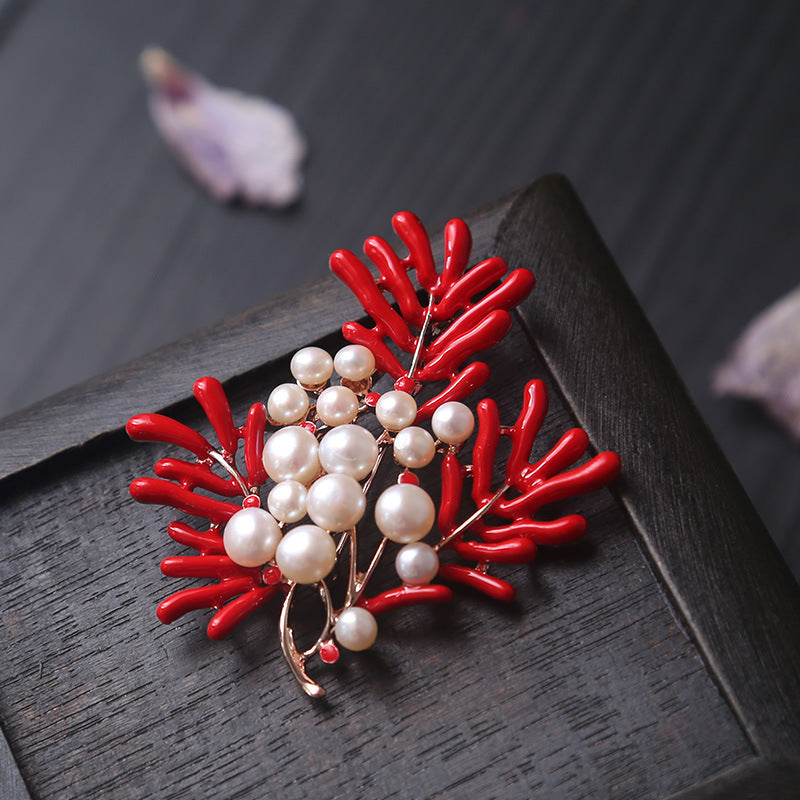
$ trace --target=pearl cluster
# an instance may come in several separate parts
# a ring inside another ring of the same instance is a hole
[[[361,399],[370,388],[376,362],[371,350],[360,345],[346,345],[333,358],[320,347],[305,347],[294,354],[289,368],[296,382],[278,385],[267,398],[267,412],[270,422],[279,428],[265,442],[262,459],[265,470],[275,484],[267,496],[267,511],[252,504],[233,515],[224,528],[223,543],[228,557],[244,567],[261,567],[274,562],[287,581],[312,585],[326,578],[337,562],[337,545],[331,534],[353,530],[366,512],[366,496],[360,483],[373,475],[382,448],[391,443],[394,459],[405,471],[423,468],[432,462],[439,442],[450,448],[461,445],[473,432],[474,418],[469,408],[460,402],[443,403],[434,413],[431,422],[433,434],[415,424],[418,410],[413,395],[396,389],[382,394],[374,405],[375,416],[386,432],[380,441],[355,421],[362,410]],[[395,560],[396,571],[403,583],[410,587],[430,583],[440,567],[436,550],[422,541],[434,525],[436,513],[432,497],[413,480],[389,486],[378,497],[374,507],[375,524],[386,539],[401,545]],[[333,635],[341,646],[351,650],[364,650],[374,644],[378,625],[371,613],[359,606],[346,606],[334,619]],[[335,369],[341,379],[339,385],[328,385]],[[313,407],[308,392],[317,395]],[[294,524],[310,518],[311,524]]]

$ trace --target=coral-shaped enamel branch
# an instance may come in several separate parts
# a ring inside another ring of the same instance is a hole
[[[548,453],[531,462],[532,447],[547,410],[545,385],[536,379],[526,385],[522,411],[512,427],[501,427],[495,401],[486,398],[478,404],[478,427],[470,464],[462,464],[462,452],[476,425],[472,410],[461,401],[488,379],[489,366],[471,358],[499,341],[512,325],[509,311],[532,290],[533,276],[522,268],[509,274],[504,260],[492,257],[467,270],[471,239],[465,222],[453,219],[446,227],[444,267],[437,273],[428,236],[417,218],[405,211],[394,216],[393,226],[410,253],[402,259],[378,236],[367,239],[364,250],[378,269],[378,279],[352,252],[338,251],[331,256],[331,269],[349,285],[373,321],[373,328],[349,321],[342,332],[350,342],[332,357],[317,346],[295,352],[290,367],[295,383],[283,383],[270,393],[267,404],[253,404],[242,427],[236,427],[223,387],[211,377],[198,380],[194,390],[220,443],[216,447],[189,427],[159,414],[137,415],[126,426],[132,439],[176,444],[195,456],[193,461],[166,457],[155,464],[156,476],[135,479],[130,493],[141,502],[166,504],[208,522],[199,529],[179,520],[168,525],[172,539],[197,551],[198,555],[168,557],[161,564],[166,576],[209,579],[212,584],[180,590],[160,603],[157,616],[168,624],[192,609],[216,609],[207,628],[211,638],[221,638],[246,616],[278,594],[284,596],[279,626],[282,651],[294,675],[307,694],[318,697],[326,691],[308,676],[305,663],[316,654],[326,663],[338,659],[339,646],[356,651],[371,647],[377,635],[376,615],[398,607],[452,599],[449,583],[465,584],[499,600],[512,600],[514,588],[488,571],[491,564],[531,562],[539,545],[563,544],[581,537],[586,529],[586,519],[576,514],[538,521],[534,517],[543,506],[603,487],[620,472],[618,456],[605,451],[574,467],[588,447],[588,436],[580,429],[569,430]],[[324,622],[315,642],[301,651],[289,621],[297,591],[312,586],[324,605]],[[368,597],[365,591],[389,545],[398,545],[394,560],[399,586]],[[421,486],[417,471],[430,464],[441,456],[442,490],[438,513],[433,498]],[[492,485],[497,447],[501,436],[509,437],[512,446],[501,485]],[[376,535],[372,547],[359,528],[373,490]],[[465,480],[471,480],[474,511],[460,521]],[[371,390],[377,372],[394,377],[394,388],[381,393]],[[375,484],[390,469],[385,455],[391,450],[394,463],[392,482],[382,490]],[[383,431],[376,437],[360,422],[373,415]],[[365,570],[358,567],[364,549],[372,550]],[[418,407],[416,396],[423,391],[434,395]],[[410,357],[407,368],[388,344]],[[243,466],[236,461],[240,442],[244,443]],[[437,526],[433,544],[424,541]]]

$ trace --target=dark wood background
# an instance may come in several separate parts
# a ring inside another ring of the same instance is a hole
[[[794,0],[642,2],[579,0],[568,2],[293,2],[186,0],[106,3],[99,0],[5,0],[0,15],[0,414],[13,410],[325,272],[327,253],[339,246],[357,247],[370,232],[386,233],[391,212],[410,207],[434,226],[550,171],[565,172],[574,183],[697,402],[795,573],[800,574],[800,449],[755,408],[711,396],[709,374],[748,319],[798,282],[800,162],[800,6]],[[266,94],[292,109],[309,137],[308,187],[303,204],[289,213],[275,214],[218,208],[183,178],[157,140],[147,115],[135,57],[148,42],[161,44],[220,83]]]

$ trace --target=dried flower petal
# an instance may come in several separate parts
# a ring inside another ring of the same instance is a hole
[[[292,115],[284,108],[264,98],[249,96],[237,91],[218,88],[185,68],[162,49],[151,47],[143,51],[140,60],[141,71],[150,88],[150,112],[156,127],[176,156],[201,185],[216,199],[224,201],[240,198],[253,204],[282,208],[297,200],[302,191],[303,179],[300,167],[306,153],[305,140]]]
[[[714,374],[713,389],[720,394],[731,394],[761,402],[774,417],[790,430],[793,436],[800,440],[800,286],[754,318],[737,341],[729,358]]]

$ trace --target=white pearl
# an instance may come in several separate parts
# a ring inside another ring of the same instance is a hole
[[[435,453],[435,443],[433,438],[425,429],[415,426],[410,426],[398,432],[394,440],[393,447],[394,457],[397,462],[405,467],[416,469],[426,466],[433,460]]]
[[[320,473],[317,438],[309,431],[299,426],[291,426],[279,430],[271,435],[265,443],[262,458],[264,466],[270,478],[276,482],[291,479],[307,485]]]
[[[417,414],[417,406],[413,397],[406,392],[394,390],[382,394],[375,407],[376,417],[383,427],[390,431],[398,431],[413,424]]]
[[[439,565],[438,555],[434,548],[424,542],[418,541],[404,546],[398,551],[395,561],[395,567],[398,575],[405,584],[413,586],[427,584],[434,578],[438,571]]]
[[[373,434],[358,425],[349,424],[334,428],[325,434],[319,444],[319,460],[324,470],[329,473],[348,475],[358,481],[368,477],[378,458],[378,446]]]
[[[474,428],[474,417],[472,412],[465,404],[455,401],[450,401],[437,408],[432,417],[431,424],[434,433],[440,441],[450,445],[459,445],[468,439]]]
[[[372,646],[376,639],[378,631],[377,621],[373,615],[365,609],[357,606],[353,606],[343,610],[339,615],[334,630],[334,635],[341,646],[352,651],[360,651],[365,650]]]
[[[269,493],[267,499],[267,505],[270,513],[278,520],[285,523],[292,523],[300,521],[306,514],[306,498],[307,490],[303,485],[295,480],[286,480],[278,482]]]
[[[313,483],[307,492],[306,505],[308,514],[314,523],[328,531],[343,531],[352,528],[362,517],[366,508],[366,499],[359,483],[350,476],[341,474],[322,475]]]
[[[304,418],[309,408],[309,399],[305,390],[296,384],[286,383],[275,387],[269,396],[267,403],[268,414],[270,419],[282,425],[291,424]]]
[[[223,542],[226,554],[236,563],[245,567],[258,567],[270,561],[274,556],[282,535],[277,522],[269,513],[258,507],[250,507],[241,510],[233,514],[224,527]]]
[[[329,533],[314,525],[301,525],[293,528],[282,538],[277,548],[275,559],[278,567],[288,580],[303,584],[311,584],[321,580],[332,570],[336,562],[336,545]]]
[[[353,381],[361,381],[371,376],[375,371],[375,359],[373,353],[366,347],[362,345],[349,345],[340,349],[334,357],[334,368],[341,377]]]
[[[352,390],[343,386],[332,386],[327,388],[319,395],[316,405],[316,412],[318,416],[326,425],[335,426],[351,423],[357,416],[359,405],[358,397]]]
[[[296,352],[293,356],[290,363],[290,369],[293,376],[302,386],[317,387],[324,385],[333,374],[333,361],[330,355],[323,349],[316,347],[306,347]]]
[[[421,540],[432,528],[435,517],[435,508],[432,499],[424,489],[413,484],[396,484],[384,490],[375,504],[375,518],[377,526],[386,538],[398,543],[404,544]]]

